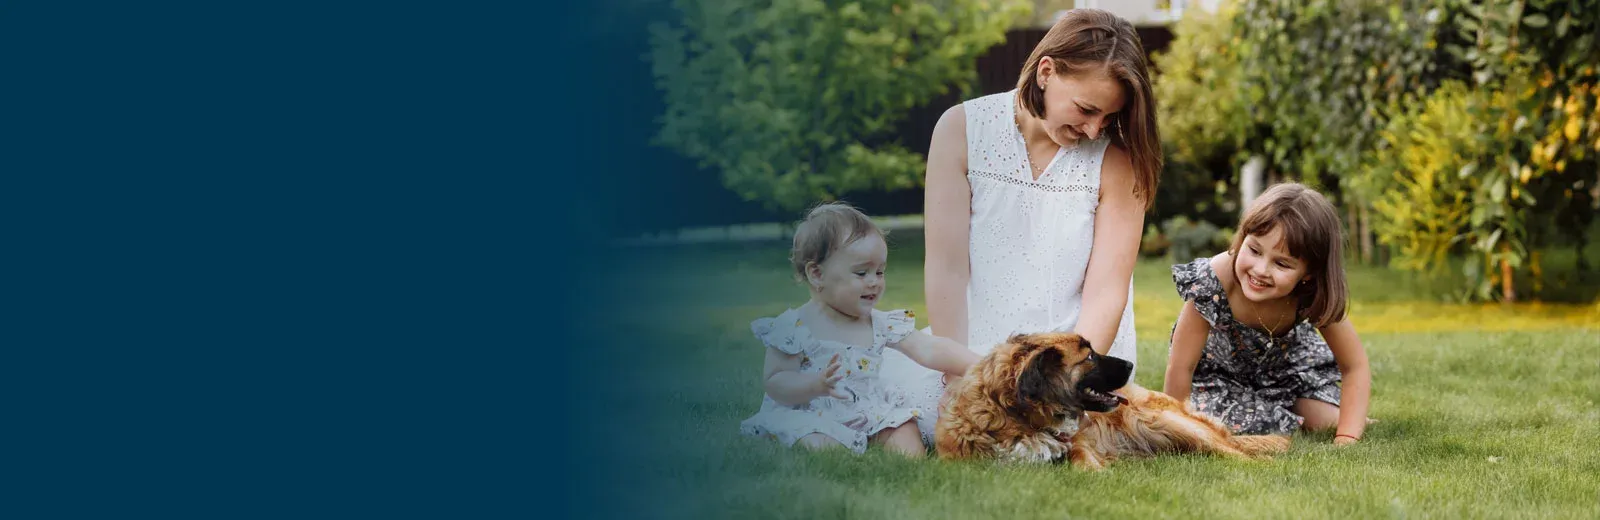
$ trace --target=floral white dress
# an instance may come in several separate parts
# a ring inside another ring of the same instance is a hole
[[[1012,334],[1074,330],[1079,318],[1098,205],[1102,161],[1110,139],[1104,136],[1061,148],[1037,179],[1032,176],[1024,138],[1016,124],[1015,90],[972,99],[964,103],[971,207],[969,256],[970,277],[967,289],[969,337],[956,339],[983,356]],[[937,418],[937,402],[943,391],[941,374],[919,366],[897,352],[886,353],[885,380],[906,392],[911,404],[927,410],[917,421],[926,441],[931,443]],[[1137,363],[1131,280],[1128,298],[1109,355]]]
[[[870,436],[884,429],[899,426],[916,418],[921,412],[918,408],[907,406],[904,396],[883,383],[879,377],[885,348],[902,340],[916,329],[913,315],[908,311],[872,311],[873,345],[865,346],[814,338],[799,316],[798,309],[790,309],[776,317],[756,319],[751,329],[764,345],[788,354],[802,356],[800,372],[808,374],[821,372],[836,354],[846,376],[840,380],[838,387],[855,398],[846,400],[823,396],[797,406],[783,405],[764,394],[760,411],[740,424],[741,433],[776,440],[787,447],[811,433],[821,433],[834,439],[858,454],[865,451]],[[866,424],[857,430],[845,424],[863,416]]]

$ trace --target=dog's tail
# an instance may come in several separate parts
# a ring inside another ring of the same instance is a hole
[[[1278,454],[1288,451],[1290,445],[1290,438],[1286,436],[1274,435],[1239,435],[1230,437],[1229,441],[1235,448],[1248,455],[1254,457]]]

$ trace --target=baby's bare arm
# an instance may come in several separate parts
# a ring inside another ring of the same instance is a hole
[[[768,346],[763,369],[764,391],[778,403],[788,406],[795,406],[809,402],[817,397],[830,396],[848,399],[848,395],[834,387],[844,374],[838,370],[840,366],[835,355],[831,360],[827,368],[820,374],[809,374],[801,373],[801,356],[784,353]]]
[[[976,363],[981,357],[960,343],[950,339],[918,331],[909,335],[900,342],[890,346],[899,350],[912,360],[926,367],[957,377],[964,375],[969,367]]]

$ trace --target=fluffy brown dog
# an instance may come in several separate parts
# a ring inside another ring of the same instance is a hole
[[[1214,418],[1194,412],[1168,395],[1132,385],[1117,389],[1131,372],[1131,362],[1094,353],[1088,342],[1069,332],[1015,335],[973,366],[957,386],[952,388],[953,397],[943,408],[936,429],[936,448],[942,459],[993,458],[1018,461],[1053,462],[1068,459],[1077,467],[1099,469],[1120,457],[1186,452],[1211,453],[1233,457],[1254,458],[1287,451],[1290,439],[1280,436],[1234,436]]]

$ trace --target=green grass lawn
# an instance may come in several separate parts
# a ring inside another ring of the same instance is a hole
[[[768,518],[901,517],[928,518],[1141,518],[1600,517],[1600,305],[1450,305],[1418,294],[1420,284],[1402,273],[1370,268],[1351,269],[1352,318],[1369,352],[1375,378],[1371,414],[1380,420],[1356,447],[1334,448],[1328,434],[1296,435],[1291,452],[1272,461],[1240,462],[1196,455],[1120,462],[1104,472],[1088,473],[1065,466],[1012,466],[905,459],[875,448],[862,457],[843,452],[813,453],[738,435],[738,423],[760,407],[762,347],[750,334],[749,322],[804,302],[804,290],[788,276],[785,244],[768,243],[625,250],[603,294],[622,303],[605,310],[604,335],[640,341],[594,346],[603,360],[617,355],[637,362],[594,368],[616,383],[596,391],[619,403],[605,414],[624,418],[615,466],[605,468],[625,497],[600,509],[635,505],[656,516]],[[1159,390],[1165,365],[1167,336],[1180,304],[1164,261],[1142,261],[1135,274],[1139,363],[1135,381]],[[921,242],[916,234],[897,234],[891,238],[889,287],[879,309],[912,308],[924,317]]]

